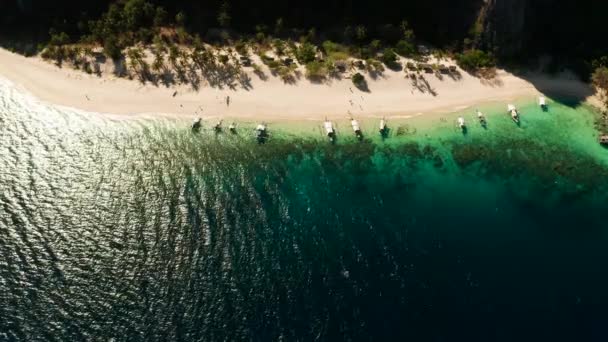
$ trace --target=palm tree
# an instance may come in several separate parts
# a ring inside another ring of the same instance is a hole
[[[154,60],[152,66],[152,70],[156,72],[160,72],[164,68],[165,64],[164,57],[164,53],[160,51],[156,50],[155,49],[154,56]]]
[[[169,46],[169,55],[168,57],[169,61],[174,68],[177,66],[177,62],[179,57],[180,57],[180,51],[178,47],[172,44],[170,45]]]

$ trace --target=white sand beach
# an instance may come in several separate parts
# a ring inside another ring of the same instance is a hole
[[[533,97],[543,93],[589,97],[591,92],[588,85],[567,74],[556,77],[538,75],[522,78],[499,69],[496,78],[491,81],[482,80],[461,71],[462,77],[459,81],[446,76],[441,80],[432,74],[424,75],[433,94],[416,89],[404,71],[386,70],[382,76],[375,80],[366,75],[370,92],[363,92],[354,87],[350,79],[332,80],[320,84],[314,83],[302,77],[292,86],[269,74],[267,80],[262,80],[250,70],[251,89],[219,89],[204,85],[196,91],[186,84],[168,87],[142,83],[112,76],[99,77],[66,67],[60,68],[37,57],[27,58],[0,48],[0,77],[4,77],[45,102],[94,112],[141,116],[155,115],[190,118],[201,113],[206,117],[227,117],[239,119],[292,120],[318,120],[324,118],[345,118],[350,113],[358,117],[401,117],[416,116],[431,112],[453,112],[484,102],[506,101],[523,97]],[[442,60],[443,64],[454,65],[452,61]],[[229,95],[229,106],[226,99]]]

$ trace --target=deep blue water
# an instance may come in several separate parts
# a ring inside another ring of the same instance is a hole
[[[568,121],[576,137],[564,142],[564,132],[550,120],[531,116],[523,128],[510,128],[508,118],[494,117],[492,124],[503,131],[472,132],[465,138],[448,129],[408,138],[393,136],[389,142],[369,141],[358,143],[346,139],[333,146],[319,139],[278,134],[266,144],[259,147],[245,131],[237,137],[190,133],[185,122],[113,121],[100,116],[50,108],[24,99],[5,85],[0,108],[0,340],[41,341],[111,340],[116,341],[471,341],[558,340],[603,341],[608,339],[608,240],[608,164],[602,150],[587,142],[593,141],[588,112],[555,104],[552,115]]]

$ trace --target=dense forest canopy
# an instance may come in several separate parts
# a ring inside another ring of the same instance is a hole
[[[172,19],[179,12],[185,13],[184,22],[187,29],[202,36],[210,29],[222,26],[233,31],[246,34],[253,33],[262,25],[271,30],[280,18],[281,26],[291,29],[298,28],[305,32],[310,28],[337,41],[348,26],[363,25],[368,28],[370,38],[382,32],[383,28],[399,25],[402,20],[408,20],[419,40],[441,48],[463,49],[463,42],[484,29],[488,30],[483,39],[492,40],[492,44],[484,44],[485,48],[508,57],[525,57],[548,53],[567,61],[585,62],[588,66],[592,60],[606,54],[608,45],[603,42],[608,35],[608,26],[604,24],[608,16],[608,1],[586,0],[406,0],[399,1],[317,0],[300,1],[251,0],[148,0],[155,6],[162,6]],[[111,3],[123,3],[127,0],[89,0],[85,1],[61,0],[1,0],[0,5],[0,32],[3,37],[27,34],[39,40],[49,39],[49,28],[67,32],[72,38],[88,33],[90,21],[99,18],[108,8]],[[483,7],[492,6],[496,7],[481,23],[478,19]],[[520,26],[513,24],[520,22],[524,24]]]
[[[286,27],[293,28],[308,29],[314,27],[319,31],[336,29],[351,25],[364,25],[374,27],[389,24],[395,25],[404,19],[409,21],[424,39],[441,44],[451,42],[466,34],[471,24],[475,20],[476,12],[483,0],[460,0],[455,7],[453,0],[419,1],[403,1],[397,2],[381,0],[377,1],[337,0],[280,1],[270,0],[249,1],[245,0],[228,0],[231,19],[231,28],[243,33],[253,32],[258,25],[274,26],[280,17]],[[66,31],[75,31],[79,20],[88,20],[99,17],[112,2],[125,2],[118,0],[91,0],[78,2],[65,0],[48,1],[44,0],[5,0],[0,3],[0,15],[4,29],[29,29],[46,33],[50,25]],[[218,0],[201,1],[183,0],[150,0],[152,4],[162,6],[173,15],[181,11],[187,14],[187,25],[191,30],[202,33],[210,28],[219,26],[217,15],[225,1]]]

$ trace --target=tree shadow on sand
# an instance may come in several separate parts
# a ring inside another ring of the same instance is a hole
[[[411,84],[413,88],[422,93],[427,93],[432,95],[433,96],[437,96],[438,94],[431,86],[428,82],[424,77],[424,76],[421,75],[415,78],[411,78]]]
[[[511,72],[516,76],[532,84],[538,91],[546,96],[559,102],[562,104],[572,108],[578,107],[584,103],[586,99],[592,96],[596,93],[592,86],[582,81],[575,75],[569,72],[565,72],[561,75],[554,76],[547,74],[540,74],[532,72],[511,71],[507,70],[507,72]]]

